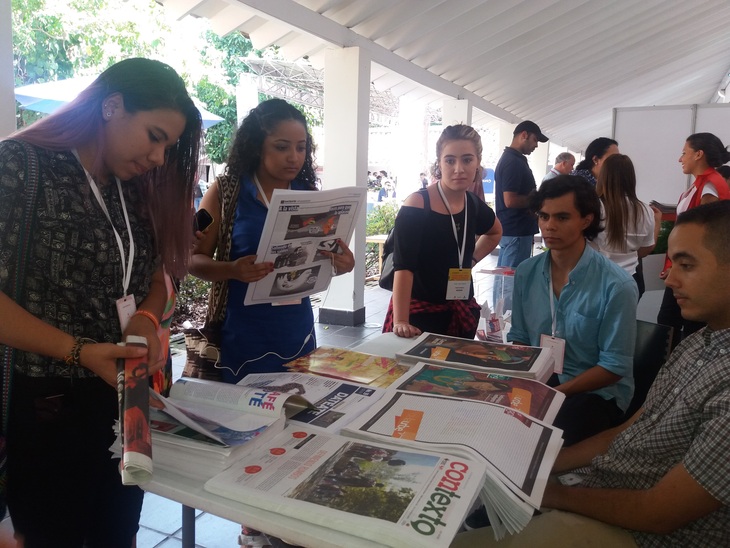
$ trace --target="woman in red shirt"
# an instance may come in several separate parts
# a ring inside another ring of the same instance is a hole
[[[716,201],[730,199],[730,192],[727,182],[715,169],[730,161],[730,153],[718,137],[710,133],[696,133],[688,137],[678,161],[682,164],[683,173],[695,176],[695,182],[680,197],[677,207],[677,215],[697,206]],[[702,328],[705,324],[683,319],[672,290],[666,288],[657,319],[658,323],[674,327],[673,346],[692,333]],[[661,278],[665,280],[671,267],[671,262],[667,256]]]

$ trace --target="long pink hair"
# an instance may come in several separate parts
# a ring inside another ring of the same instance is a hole
[[[127,182],[139,186],[153,229],[158,252],[168,273],[180,278],[186,274],[190,254],[192,234],[192,203],[194,186],[197,182],[199,149],[201,141],[202,122],[200,114],[187,92],[184,82],[170,66],[158,61],[139,58],[133,58],[118,62],[106,70],[72,101],[52,114],[15,133],[13,137],[50,150],[60,151],[74,149],[94,139],[98,142],[97,154],[92,171],[98,172],[102,162],[103,139],[102,104],[105,99],[116,92],[122,95],[125,110],[130,113],[159,109],[174,109],[186,118],[185,128],[177,143],[166,153],[165,164]]]

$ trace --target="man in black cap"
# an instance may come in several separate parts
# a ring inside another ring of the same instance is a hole
[[[515,268],[523,261],[531,256],[534,235],[538,232],[537,219],[528,206],[528,195],[537,188],[534,176],[528,164],[526,156],[532,153],[537,147],[539,142],[547,142],[548,138],[541,131],[537,124],[531,121],[523,121],[514,128],[512,144],[505,148],[495,170],[495,194],[496,214],[503,228],[503,235],[500,241],[500,248],[498,260],[498,266]],[[505,310],[511,309],[511,287],[502,288],[500,284],[495,284],[495,299],[503,297],[505,301]]]

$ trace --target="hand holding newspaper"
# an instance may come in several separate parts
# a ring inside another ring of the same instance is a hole
[[[334,273],[328,252],[340,252],[338,241],[350,242],[361,208],[366,200],[366,188],[348,187],[331,190],[310,192],[274,189],[256,255],[258,262],[273,262],[274,271],[261,280],[249,284],[244,302],[245,305],[268,303],[286,304],[327,288]]]

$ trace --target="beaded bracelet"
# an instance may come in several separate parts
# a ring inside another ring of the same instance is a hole
[[[76,366],[80,366],[80,354],[82,347],[86,344],[95,342],[94,340],[87,338],[83,338],[78,336],[74,338],[74,344],[69,354],[64,357],[63,359],[66,365],[73,367]]]
[[[143,309],[139,309],[132,315],[135,316],[139,315],[145,317],[149,319],[153,324],[156,330],[158,330],[160,326],[159,320],[155,316],[155,315],[148,311]]]

